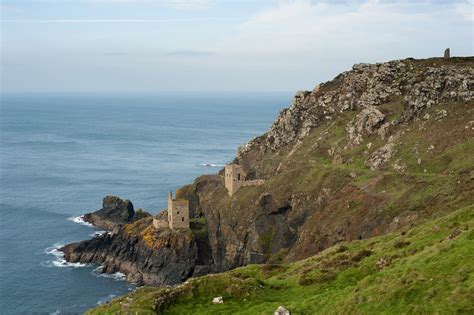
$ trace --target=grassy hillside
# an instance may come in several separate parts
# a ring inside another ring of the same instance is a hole
[[[314,256],[294,263],[274,265],[251,265],[220,274],[194,278],[175,288],[161,288],[145,287],[91,310],[88,314],[116,314],[125,313],[152,314],[156,313],[179,314],[270,314],[280,305],[284,305],[294,314],[333,314],[337,313],[366,314],[398,314],[402,313],[423,314],[474,314],[474,204],[435,220],[425,222],[411,229],[403,229],[395,233],[364,240],[338,244]],[[224,305],[212,305],[212,298],[223,295]]]

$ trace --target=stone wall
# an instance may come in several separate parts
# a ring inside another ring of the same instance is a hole
[[[225,181],[225,186],[227,189],[230,196],[236,193],[240,187],[258,185],[264,184],[264,180],[259,179],[257,180],[245,180],[247,174],[243,170],[241,166],[236,164],[227,164],[225,167],[225,175],[224,173]]]
[[[169,222],[166,220],[162,220],[155,217],[153,219],[153,224],[154,228],[158,229],[169,228]]]
[[[253,180],[243,181],[241,185],[242,187],[249,186],[254,186],[261,185],[265,183],[265,180],[261,179],[256,179],[258,180]]]

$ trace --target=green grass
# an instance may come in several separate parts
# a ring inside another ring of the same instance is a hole
[[[190,221],[190,227],[193,234],[197,239],[205,239],[207,236],[208,231],[207,230],[206,222],[206,218],[191,218]]]
[[[426,222],[408,230],[369,239],[336,245],[314,256],[297,262],[277,265],[251,265],[220,274],[190,279],[184,284],[173,289],[145,287],[91,310],[88,314],[119,314],[123,313],[154,314],[156,301],[161,301],[161,312],[167,314],[270,314],[280,305],[285,305],[294,314],[474,314],[474,204],[435,220]],[[211,299],[216,296],[224,296],[224,305],[213,305]],[[382,268],[378,263],[383,258],[388,263]]]

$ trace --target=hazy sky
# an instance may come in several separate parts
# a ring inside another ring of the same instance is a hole
[[[375,1],[341,1],[214,0],[0,0],[2,17],[1,28],[1,75],[3,91],[187,91],[204,90],[208,91],[261,90],[266,91],[312,89],[317,83],[328,80],[359,62],[376,62],[408,57],[422,58],[432,56],[441,56],[445,47],[450,47],[453,55],[473,55],[474,47],[474,1]]]

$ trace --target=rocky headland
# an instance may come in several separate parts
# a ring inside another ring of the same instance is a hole
[[[130,202],[115,199],[106,201],[101,210],[85,216],[86,221],[114,232],[90,240],[68,245],[63,248],[67,261],[104,264],[104,272],[124,271],[130,281],[154,285],[179,283],[192,276],[225,271],[244,265],[258,263],[285,263],[310,257],[340,242],[365,239],[399,230],[444,215],[473,203],[474,189],[474,57],[444,59],[436,58],[419,60],[408,59],[376,64],[359,64],[330,81],[318,85],[313,90],[297,92],[290,107],[282,111],[267,133],[256,138],[239,148],[234,162],[244,168],[248,179],[265,179],[263,185],[244,187],[230,197],[224,185],[223,173],[201,176],[192,183],[179,189],[179,195],[190,202],[191,230],[154,230],[151,216],[137,217]]]
[[[193,274],[197,250],[193,235],[190,231],[177,231],[167,230],[158,232],[152,231],[151,216],[134,223],[121,227],[113,233],[106,233],[89,240],[66,245],[61,249],[65,255],[65,259],[71,262],[94,263],[103,265],[101,272],[108,273],[122,272],[126,275],[128,281],[136,284],[165,285],[180,283]]]

